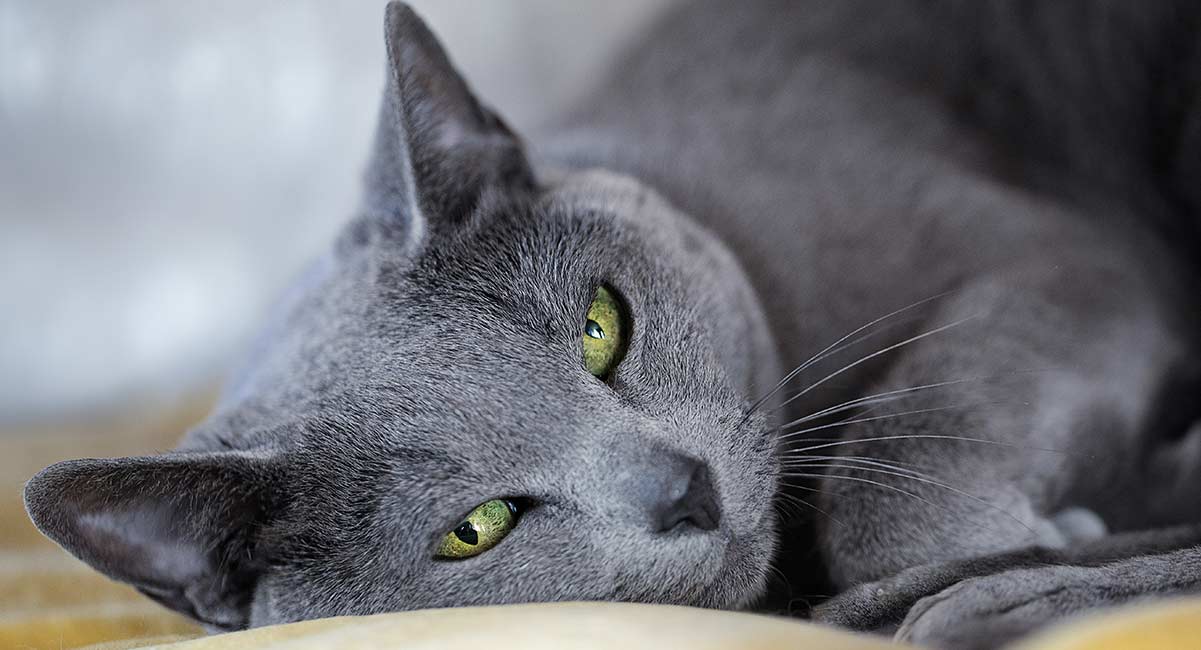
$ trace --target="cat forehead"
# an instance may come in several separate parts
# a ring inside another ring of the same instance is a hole
[[[568,209],[589,212],[604,212],[617,215],[645,210],[670,210],[668,203],[654,190],[634,177],[600,168],[591,168],[575,171],[550,170],[546,173],[548,192],[545,198]]]
[[[620,292],[686,299],[682,286],[725,284],[738,266],[713,234],[695,224],[655,190],[627,176],[600,170],[569,173],[548,185],[534,202],[496,203],[474,227],[451,242],[431,242],[419,271],[429,272],[425,280],[456,293],[462,288],[489,285],[500,294],[527,292],[539,298],[554,297],[552,308],[563,307],[562,297],[578,302],[581,297],[571,290],[581,285],[614,284]]]
[[[621,201],[562,193],[536,205],[505,205],[494,209],[456,237],[429,242],[416,258],[386,252],[376,272],[364,273],[348,268],[347,274],[371,278],[376,292],[367,295],[380,309],[376,313],[393,325],[406,321],[417,326],[444,326],[463,331],[487,330],[498,317],[527,331],[570,332],[574,323],[581,319],[596,287],[608,283],[627,298],[662,294],[666,299],[680,283],[663,281],[687,271],[696,262],[685,258],[697,249],[676,234],[664,234],[644,220],[621,210],[649,202],[628,197]]]

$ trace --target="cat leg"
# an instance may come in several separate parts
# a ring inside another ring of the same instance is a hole
[[[967,579],[917,602],[909,612],[896,634],[896,639],[928,647],[967,650],[992,648],[1061,618],[1091,609],[1117,606],[1161,596],[1201,593],[1201,545],[1169,552],[1132,557],[1097,566],[1059,565],[1011,569],[998,573]]]
[[[1136,504],[1143,499],[1134,461],[1145,456],[1147,413],[1158,386],[1187,346],[1170,325],[1171,302],[1135,265],[1091,251],[1073,257],[1066,250],[1053,267],[1036,265],[986,278],[950,296],[931,325],[963,323],[898,350],[897,358],[873,394],[950,381],[961,382],[935,390],[915,391],[890,409],[850,418],[842,441],[806,445],[801,437],[786,457],[787,472],[826,474],[819,484],[822,509],[829,515],[821,526],[819,544],[835,586],[842,589],[881,579],[912,567],[993,556],[990,573],[1001,571],[1020,549],[1060,549],[1080,539],[1054,515],[1078,504],[1104,512],[1106,504],[1079,502],[1118,484],[1127,490],[1124,499]],[[826,620],[852,623],[858,609],[871,610],[877,589],[867,585],[821,611]],[[946,580],[913,585],[900,602],[946,590]],[[872,615],[855,627],[872,627]]]
[[[938,563],[909,568],[887,578],[853,587],[815,609],[815,617],[828,623],[865,630],[891,630],[903,621],[914,605],[925,597],[944,592],[959,583],[972,579],[1022,569],[1037,569],[1050,566],[1096,567],[1140,556],[1159,555],[1201,545],[1201,524],[1113,535],[1064,549],[1032,547],[999,554]]]

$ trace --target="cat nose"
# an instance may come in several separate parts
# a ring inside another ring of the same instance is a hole
[[[649,516],[650,526],[654,532],[667,532],[681,525],[690,525],[705,531],[715,530],[720,522],[720,510],[708,467],[700,461],[669,451],[662,457],[648,459],[647,469],[637,487],[637,496]]]

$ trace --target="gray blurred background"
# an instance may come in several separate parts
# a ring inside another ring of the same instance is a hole
[[[0,431],[178,400],[216,385],[289,277],[326,245],[354,207],[384,76],[382,29],[383,1],[335,2],[327,0],[176,2],[145,0],[90,2],[0,0]],[[541,120],[588,85],[629,39],[672,0],[517,1],[413,0],[478,92],[519,128]]]

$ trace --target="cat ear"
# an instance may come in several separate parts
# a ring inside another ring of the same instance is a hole
[[[368,204],[375,212],[394,216],[399,212],[428,226],[460,221],[472,212],[485,190],[530,191],[535,183],[519,139],[498,116],[478,101],[423,21],[404,3],[392,2],[387,7],[385,24],[389,74],[371,165],[367,174]]]
[[[255,546],[255,533],[271,515],[273,486],[278,480],[274,461],[242,452],[174,453],[161,456],[113,459],[86,459],[61,462],[44,469],[27,483],[24,494],[27,511],[35,524],[47,537],[109,577],[129,583],[162,604],[220,630],[242,629],[248,625],[250,602],[262,564]]]

